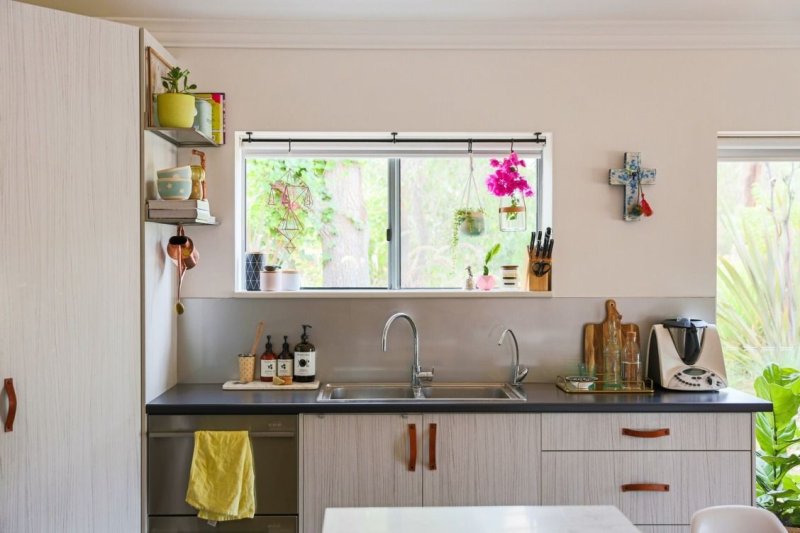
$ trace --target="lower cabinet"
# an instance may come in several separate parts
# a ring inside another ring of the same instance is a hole
[[[361,415],[303,415],[302,460],[302,528],[305,533],[321,533],[325,509],[329,507],[360,507],[421,506],[423,502],[419,455],[421,440],[422,416],[393,414]]]
[[[540,416],[535,414],[427,414],[423,416],[425,430],[423,490],[424,506],[532,505],[540,505]],[[435,453],[435,469],[431,467],[431,453]],[[433,427],[436,431],[435,445],[431,445]]]
[[[325,509],[330,507],[401,506],[536,505],[540,504],[540,415],[536,414],[471,414],[379,415],[303,415],[303,476],[302,529],[307,533],[321,532]]]
[[[693,513],[704,507],[727,504],[749,504],[751,499],[750,452],[739,451],[659,452],[546,452],[542,453],[543,505],[615,505],[635,524],[688,524]]]
[[[691,517],[697,510],[714,505],[753,505],[752,438],[752,416],[748,413],[604,413],[570,414],[548,413],[543,415],[542,488],[544,505],[615,505],[645,533],[688,533]]]
[[[306,533],[320,533],[326,507],[406,506],[554,505],[615,505],[645,533],[688,533],[691,516],[696,510],[713,505],[753,505],[752,420],[750,413],[437,413],[429,414],[349,414],[303,415],[301,528]]]

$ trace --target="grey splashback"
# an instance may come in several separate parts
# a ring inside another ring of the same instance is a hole
[[[604,298],[498,299],[475,298],[407,299],[243,299],[185,298],[186,313],[178,319],[178,381],[182,383],[220,383],[238,376],[236,355],[249,350],[258,321],[262,319],[278,353],[284,335],[288,335],[292,347],[298,342],[302,324],[312,324],[311,339],[317,349],[317,375],[321,381],[404,381],[409,378],[412,348],[410,327],[404,321],[396,322],[389,333],[388,352],[381,352],[380,339],[385,320],[394,312],[405,311],[415,319],[420,333],[421,361],[424,367],[434,366],[437,381],[508,381],[511,355],[510,342],[498,348],[497,341],[504,327],[511,327],[518,337],[522,363],[531,368],[526,382],[552,382],[556,376],[575,372],[582,352],[582,330],[585,323],[602,321],[605,315]],[[713,322],[715,318],[715,298],[620,298],[616,300],[624,322],[638,323],[645,341],[651,324],[668,317],[691,316]],[[263,338],[258,353],[265,347]]]

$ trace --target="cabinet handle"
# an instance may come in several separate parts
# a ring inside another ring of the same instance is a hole
[[[412,423],[408,425],[409,439],[410,453],[408,467],[408,471],[414,472],[416,470],[417,454],[417,445],[416,424]]]
[[[670,484],[646,483],[637,483],[633,484],[624,484],[620,487],[622,492],[669,492],[670,488]]]
[[[12,378],[6,378],[4,381],[4,386],[8,399],[8,412],[6,418],[4,431],[9,432],[13,431],[13,425],[16,414],[17,406],[17,400]]]
[[[436,447],[437,425],[436,423],[430,423],[429,426],[429,470],[437,470],[436,457]]]
[[[626,436],[641,438],[658,438],[668,436],[670,435],[670,428],[664,428],[653,430],[640,430],[625,428],[622,429],[622,434]]]

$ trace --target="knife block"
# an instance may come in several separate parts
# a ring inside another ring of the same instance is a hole
[[[526,282],[528,291],[541,292],[551,291],[552,258],[537,258],[533,255],[529,253],[526,270]]]

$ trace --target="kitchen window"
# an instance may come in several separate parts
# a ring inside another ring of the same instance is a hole
[[[718,145],[717,234],[717,326],[723,346],[730,385],[751,392],[754,380],[768,364],[797,368],[800,363],[800,252],[797,247],[800,237],[800,137],[756,136],[731,135],[720,136]]]
[[[485,254],[496,242],[502,246],[491,267],[497,277],[501,266],[513,264],[524,270],[526,249],[531,232],[541,227],[544,219],[549,221],[548,182],[544,177],[546,142],[535,142],[532,134],[499,135],[463,134],[438,137],[405,134],[396,136],[376,135],[310,134],[300,135],[256,133],[237,135],[238,166],[237,289],[244,290],[244,254],[258,250],[266,255],[266,262],[301,272],[303,289],[461,289],[467,275],[466,267],[471,265],[474,274],[479,276]],[[511,147],[510,138],[515,139],[513,150],[527,162],[523,174],[536,194],[526,199],[526,231],[500,231],[498,209],[500,200],[488,191],[484,180],[492,171],[489,161],[507,156]],[[454,230],[454,214],[461,205],[470,170],[470,147],[476,188],[470,190],[471,203],[478,204],[485,210],[485,232],[480,236],[465,236]]]

